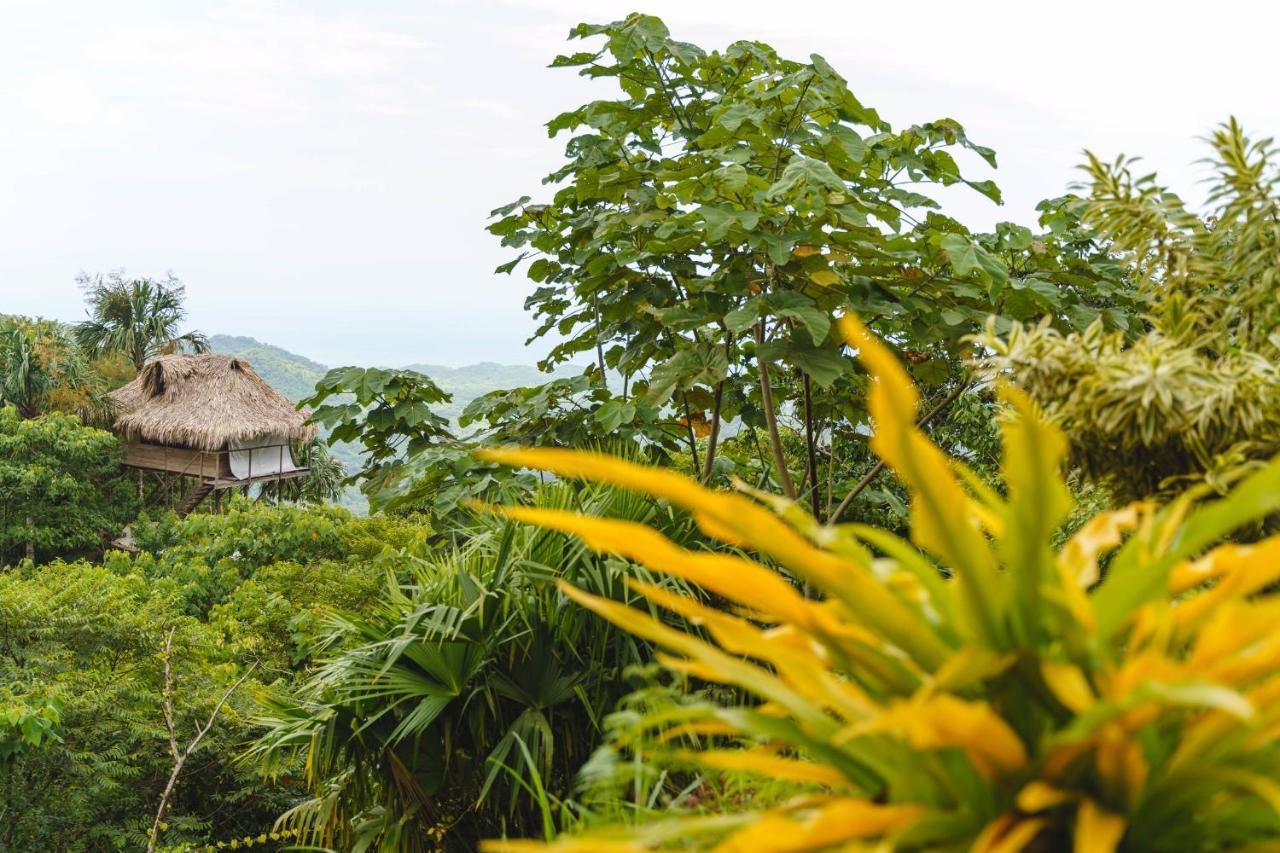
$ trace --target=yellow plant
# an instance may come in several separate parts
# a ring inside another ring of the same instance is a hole
[[[1261,593],[1280,578],[1280,536],[1253,545],[1221,544],[1232,531],[1280,508],[1280,461],[1268,464],[1215,503],[1138,504],[1096,516],[1057,551],[1049,543],[1072,504],[1059,472],[1066,442],[1017,391],[1003,389],[1003,495],[992,490],[939,450],[916,426],[918,394],[894,356],[854,318],[843,319],[844,333],[875,380],[869,398],[876,429],[872,447],[910,488],[912,542],[857,524],[826,528],[778,498],[710,491],[678,475],[593,454],[551,449],[496,449],[489,459],[632,488],[689,510],[708,535],[761,558],[684,550],[643,525],[552,510],[512,507],[498,510],[517,519],[579,536],[588,546],[692,582],[726,603],[720,610],[649,584],[633,583],[653,603],[702,628],[708,641],[620,603],[564,586],[565,593],[605,618],[664,649],[661,661],[672,670],[739,688],[757,701],[738,707],[697,706],[651,723],[668,739],[696,733],[707,746],[681,757],[709,772],[752,773],[797,784],[794,800],[730,813],[683,816],[554,842],[558,851],[722,850],[727,851],[891,850],[1232,850],[1280,839],[1280,644],[1280,600]],[[528,841],[493,841],[490,853],[516,853],[542,847]],[[821,595],[811,600],[798,591],[802,582]]]

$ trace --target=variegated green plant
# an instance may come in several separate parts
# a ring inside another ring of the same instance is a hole
[[[1146,328],[1106,333],[1099,323],[1082,332],[1062,333],[1044,321],[999,335],[991,325],[977,340],[986,347],[988,372],[1009,377],[1033,397],[1070,438],[1071,462],[1123,499],[1170,495],[1200,482],[1221,495],[1230,482],[1280,452],[1280,303],[1274,298],[1280,277],[1280,172],[1271,140],[1251,141],[1233,119],[1212,135],[1214,177],[1208,215],[1200,216],[1150,174],[1134,173],[1134,161],[1122,158],[1110,163],[1089,155],[1087,197],[1081,201],[1083,217],[1139,286],[1150,309]]]
[[[1201,483],[1220,495],[1235,479],[1280,452],[1280,361],[1249,349],[1215,353],[1155,331],[1132,341],[1097,324],[1082,332],[1062,334],[1045,322],[1032,326],[1016,326],[1004,337],[990,329],[979,341],[986,347],[985,367],[995,376],[1007,375],[1043,407],[1045,414],[1070,438],[1070,463],[1123,500],[1171,496]]]
[[[845,335],[875,379],[869,399],[876,425],[873,447],[911,490],[911,542],[861,525],[821,526],[785,501],[709,490],[676,474],[592,454],[550,449],[500,449],[489,458],[639,490],[688,510],[707,534],[735,547],[733,552],[686,551],[643,524],[519,506],[499,510],[511,517],[580,536],[586,544],[698,585],[725,603],[719,608],[650,584],[632,587],[685,622],[668,624],[641,610],[564,585],[567,593],[599,615],[661,647],[665,666],[705,681],[734,685],[751,698],[743,705],[694,704],[642,723],[671,743],[696,742],[701,747],[671,756],[708,774],[745,773],[796,785],[794,799],[718,813],[697,812],[555,842],[559,851],[1071,850],[1217,850],[1267,842],[1280,836],[1280,688],[1280,602],[1259,593],[1280,578],[1280,537],[1245,546],[1225,541],[1232,531],[1280,508],[1280,461],[1265,465],[1216,502],[1139,503],[1094,517],[1058,550],[1050,542],[1072,503],[1060,473],[1067,442],[1019,391],[1004,389],[1003,492],[998,494],[947,457],[916,426],[918,395],[900,364],[859,322],[845,319]],[[535,842],[493,841],[489,853],[531,851]],[[700,624],[704,636],[673,626]],[[817,592],[815,599],[799,592],[800,581]]]

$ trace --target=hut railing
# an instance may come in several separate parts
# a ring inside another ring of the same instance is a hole
[[[201,451],[202,455],[207,454],[214,458],[215,482],[233,485],[238,482],[249,482],[257,480],[280,479],[302,476],[308,472],[310,459],[310,446],[305,444],[302,449],[303,457],[301,466],[295,463],[292,444],[282,443],[213,451]],[[277,460],[274,468],[267,464],[264,471],[263,464],[259,462],[259,473],[254,477],[254,458],[263,452],[269,457],[271,450],[276,451]],[[247,462],[246,471],[243,477],[236,476],[232,464],[232,454],[244,454]],[[291,465],[287,471],[284,465],[286,458]],[[222,476],[223,471],[230,472],[230,476]]]
[[[125,464],[134,467],[199,478],[218,487],[233,486],[239,483],[304,476],[309,471],[311,451],[310,444],[301,446],[301,460],[295,459],[292,443],[285,442],[252,447],[212,450],[198,450],[147,444],[136,445],[146,451],[146,458],[126,452]],[[243,476],[237,476],[232,465],[233,454],[244,454],[246,465]],[[275,466],[270,465],[270,455],[276,455]],[[291,467],[284,468],[287,459]],[[258,462],[255,474],[255,457]]]

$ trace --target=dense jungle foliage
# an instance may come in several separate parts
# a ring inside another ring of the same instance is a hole
[[[181,281],[84,274],[86,318],[76,324],[0,314],[0,851],[217,850],[451,851],[848,850],[1104,851],[1268,849],[1280,840],[1277,600],[1280,408],[1276,402],[1276,151],[1230,121],[1213,135],[1209,207],[1200,213],[1124,159],[1087,158],[1087,183],[981,233],[948,215],[942,200],[961,190],[1000,203],[995,156],[949,117],[893,128],[820,56],[795,61],[754,40],[709,50],[675,39],[656,17],[637,15],[571,32],[584,49],[551,62],[591,81],[598,98],[551,118],[547,131],[565,142],[539,193],[498,207],[488,228],[531,282],[526,304],[548,349],[541,373],[512,375],[486,394],[432,367],[322,366],[254,341],[188,329]],[[184,484],[123,467],[112,392],[157,356],[215,348],[252,360],[321,429],[308,478],[234,489],[181,518],[174,510]],[[339,505],[357,487],[369,512]]]

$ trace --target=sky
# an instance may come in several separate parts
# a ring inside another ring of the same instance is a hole
[[[543,124],[559,112],[610,92],[566,69],[547,69],[574,23],[618,19],[634,9],[660,15],[676,37],[713,49],[742,38],[763,39],[794,59],[818,52],[848,79],[855,94],[896,126],[951,116],[1000,157],[993,177],[1005,192],[1000,208],[976,196],[947,198],[948,211],[977,229],[1005,220],[1034,224],[1036,201],[1065,192],[1087,148],[1105,157],[1140,155],[1172,185],[1194,200],[1203,174],[1201,137],[1232,114],[1261,136],[1280,131],[1273,44],[1280,7],[1247,2],[917,2],[697,0],[347,0],[189,0],[185,2],[0,0],[0,311],[75,320],[84,315],[76,274],[120,269],[157,278],[171,271],[187,284],[190,325],[208,333],[248,335],[329,364],[533,363],[547,346],[523,344],[534,325],[521,306],[532,285],[521,275],[492,274],[510,256],[485,229],[489,210],[523,195],[546,193],[539,181],[561,161],[563,141],[548,140]]]

